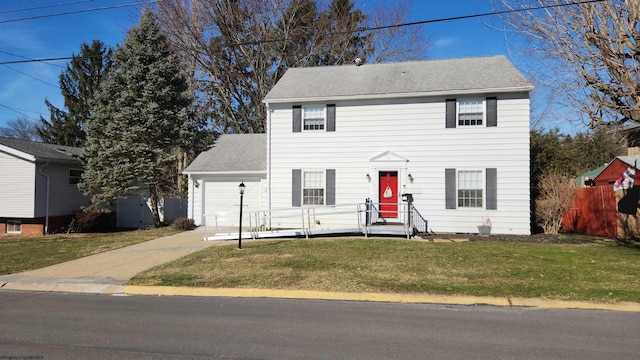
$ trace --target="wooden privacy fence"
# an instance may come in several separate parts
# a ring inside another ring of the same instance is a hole
[[[587,188],[575,189],[576,197],[571,208],[563,217],[562,226],[564,231],[593,235],[611,237],[622,239],[640,239],[640,186],[635,186],[630,189],[613,191],[611,185]]]
[[[563,217],[562,226],[563,230],[570,232],[609,237],[618,237],[618,218],[616,206],[616,195],[611,186],[600,186],[596,187],[584,188],[575,189],[576,193],[576,197],[571,208]],[[616,193],[621,193],[624,191],[619,191]]]

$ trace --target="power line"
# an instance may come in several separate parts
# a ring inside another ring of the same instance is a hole
[[[28,77],[35,80],[47,85],[55,88],[59,88],[59,86],[48,82],[31,75],[30,75],[19,70],[13,68],[7,65],[1,65],[11,70],[20,74]]]
[[[6,23],[37,19],[53,17],[67,15],[90,12],[106,10],[121,8],[126,7],[151,4],[155,3],[161,0],[151,0],[147,1],[143,1],[134,3],[115,5],[107,6],[103,7],[86,9],[70,11],[58,13],[49,14],[41,15],[37,15],[29,17],[5,20],[0,20],[0,24],[2,23]]]
[[[0,103],[0,107],[5,108],[9,110],[19,114],[32,120],[38,121],[39,119],[34,118],[19,111],[14,108],[1,104]]]
[[[558,8],[570,6],[602,2],[606,0],[585,0],[577,2],[561,4],[547,5],[541,6],[507,10],[476,14],[426,20],[382,26],[362,28],[344,31],[328,33],[326,36],[333,36],[360,32],[375,31],[384,29],[404,27],[434,23],[492,16],[528,11],[533,11],[554,8]],[[36,59],[23,60],[0,62],[0,65],[52,61],[70,60],[73,57],[60,57],[56,58]],[[227,47],[249,45],[256,45],[277,42],[286,41],[286,38],[278,38],[276,39],[266,39],[253,41],[233,43],[227,44]],[[130,6],[140,4],[154,3],[161,0],[141,2],[135,4],[121,5],[116,7]],[[106,9],[104,8],[89,9],[85,11],[92,11]],[[9,20],[13,22],[18,20]],[[0,21],[1,23],[6,21]]]
[[[42,62],[53,61],[70,60],[74,57],[56,57],[58,58],[54,58],[34,59],[22,60],[10,61],[0,62],[0,65],[16,64],[25,63]]]
[[[69,5],[81,3],[91,2],[97,0],[82,0],[80,1],[76,1],[63,3],[53,4],[38,6],[27,8],[8,10],[0,11],[0,14],[6,14],[11,13],[28,11],[56,7]]]
[[[396,28],[442,22],[484,17],[500,15],[519,12],[540,10],[552,8],[556,8],[602,2],[606,0],[583,0],[583,1],[561,4],[546,5],[542,6],[497,11],[486,13],[459,16],[426,20],[413,22],[388,25],[373,27],[361,28],[354,30],[339,31],[326,34],[326,36],[333,36],[349,34],[360,32],[374,31],[392,28]],[[230,44],[227,46],[257,45],[267,43],[286,41],[288,39],[282,38],[271,39],[243,42]]]
[[[16,57],[32,61],[36,61],[38,60],[34,59],[20,55],[0,50],[0,53]],[[61,68],[65,68],[63,66],[55,64],[44,62],[49,65],[54,66]]]

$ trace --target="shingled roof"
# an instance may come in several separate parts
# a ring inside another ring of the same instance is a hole
[[[11,149],[16,150],[21,153],[33,157],[29,160],[42,161],[67,162],[76,163],[80,162],[79,157],[82,153],[83,149],[74,147],[43,143],[17,139],[0,137],[0,151],[3,145]]]
[[[206,150],[199,155],[185,170],[184,173],[220,172],[234,173],[232,172],[266,172],[266,134],[223,134]]]
[[[479,93],[493,93],[523,91],[533,90],[532,84],[503,56],[492,56],[490,57],[481,57],[374,64],[329,66],[300,68],[290,68],[267,95],[264,100],[265,103],[279,103],[301,101],[396,97],[451,95]]]

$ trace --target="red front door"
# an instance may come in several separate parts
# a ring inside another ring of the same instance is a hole
[[[380,212],[380,216],[386,218],[398,218],[398,171],[379,171],[379,192]]]

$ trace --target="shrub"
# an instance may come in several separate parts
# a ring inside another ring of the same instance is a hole
[[[173,223],[172,224],[173,227],[179,230],[193,230],[195,227],[195,223],[193,219],[191,219],[184,217],[180,217],[176,219],[175,219]]]
[[[115,230],[115,214],[113,213],[97,210],[94,208],[87,208],[75,214],[69,226],[68,233],[73,232],[106,232]]]
[[[561,227],[563,217],[570,208],[575,197],[574,181],[569,178],[553,174],[546,174],[541,177],[538,185],[540,190],[540,193],[536,200],[536,218],[538,223],[544,230],[545,234],[557,234]]]

